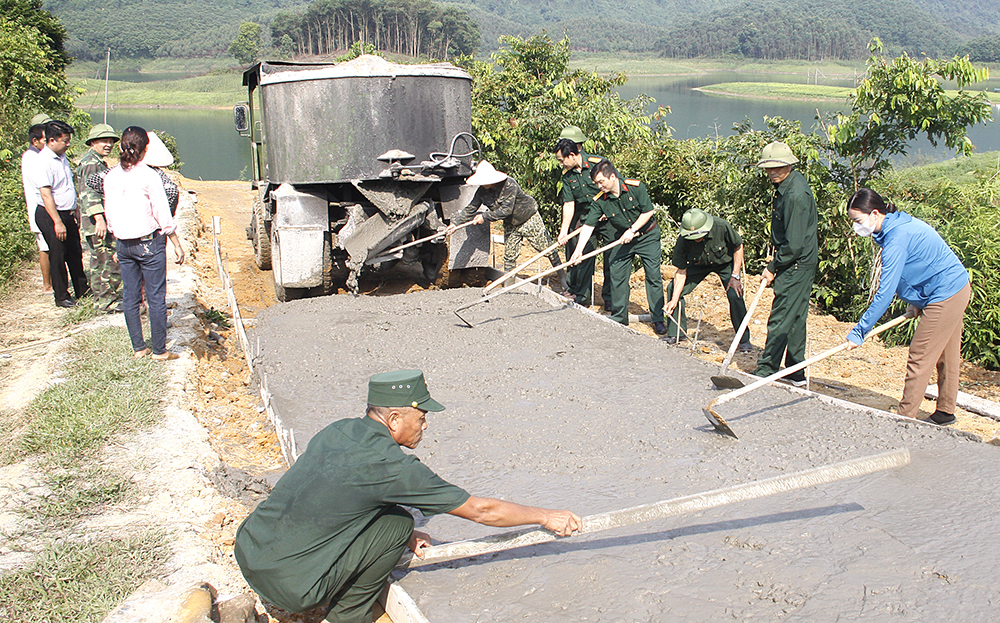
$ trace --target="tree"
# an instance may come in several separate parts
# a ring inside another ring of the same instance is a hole
[[[882,44],[876,37],[870,44],[871,56],[867,62],[868,74],[852,96],[852,112],[848,114],[838,113],[833,123],[823,123],[833,154],[831,169],[848,191],[852,192],[865,185],[873,178],[880,176],[891,167],[890,157],[899,154],[907,154],[907,143],[923,133],[935,147],[942,139],[947,147],[969,156],[974,149],[966,134],[968,127],[992,119],[990,102],[983,93],[972,94],[964,90],[964,86],[989,78],[989,69],[976,69],[967,57],[948,60],[926,59],[918,62],[905,53],[891,60],[881,56]],[[952,96],[945,92],[941,81],[955,81],[959,90],[957,95]]]
[[[259,24],[252,22],[243,22],[239,28],[239,32],[228,48],[228,53],[235,57],[241,64],[248,65],[254,62],[257,58],[260,52],[260,40],[262,28]]]
[[[286,33],[281,36],[279,48],[279,54],[282,59],[290,59],[294,55],[295,49],[294,43],[291,37]]]
[[[506,36],[501,38],[502,48],[486,62],[463,58],[458,62],[473,75],[473,131],[483,147],[482,157],[515,178],[527,192],[538,200],[544,218],[552,225],[558,220],[556,199],[559,164],[551,153],[562,127],[576,124],[590,137],[585,149],[606,156],[620,165],[633,159],[629,152],[651,142],[654,132],[651,123],[666,113],[662,108],[654,115],[646,113],[646,106],[653,100],[644,96],[625,101],[613,90],[625,82],[624,73],[607,77],[569,68],[570,44],[568,38],[554,43],[546,34],[526,39]]]

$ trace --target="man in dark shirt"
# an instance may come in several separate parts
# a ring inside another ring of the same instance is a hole
[[[269,496],[243,521],[236,534],[234,554],[249,585],[266,601],[294,613],[329,603],[327,621],[339,623],[371,623],[373,604],[407,546],[420,558],[431,537],[415,530],[413,518],[400,505],[415,507],[427,515],[447,513],[490,526],[540,525],[564,537],[582,528],[581,518],[569,511],[541,509],[490,498],[478,498],[441,479],[414,456],[403,452],[400,447],[416,448],[427,426],[426,413],[445,409],[430,396],[421,371],[409,370],[376,374],[369,380],[367,416],[336,421],[312,438],[305,452],[279,481]]]
[[[584,152],[574,138],[561,138],[557,143],[554,152],[563,167],[560,200],[563,206],[563,216],[558,241],[567,247],[567,257],[571,256],[580,239],[569,239],[570,233],[580,227],[585,219],[595,196],[601,192],[590,176],[590,168],[605,159],[601,156],[591,155]],[[576,303],[586,306],[592,305],[592,280],[598,258],[593,257],[568,270],[568,288]],[[598,223],[595,233],[584,250],[585,255],[614,239],[614,232],[606,219]],[[601,293],[606,311],[611,311],[610,282],[610,251],[604,253],[603,270],[604,280]],[[587,139],[578,128],[571,126],[563,131],[570,134],[574,130],[580,134],[576,138]]]
[[[594,201],[584,223],[572,261],[579,262],[587,243],[603,215],[614,230],[616,239],[621,243],[612,249],[611,276],[612,319],[624,325],[629,325],[628,310],[630,298],[629,278],[632,272],[633,258],[639,257],[643,266],[647,299],[654,331],[658,335],[666,334],[663,311],[664,305],[661,266],[660,231],[653,207],[644,183],[634,179],[620,179],[617,171],[610,161],[604,160],[591,168],[591,177],[601,191]]]
[[[774,297],[767,327],[767,341],[757,363],[755,375],[764,377],[805,360],[806,328],[810,295],[818,262],[817,207],[813,194],[804,176],[792,167],[798,161],[786,143],[774,142],[764,148],[758,166],[765,170],[776,191],[773,199],[771,221],[771,240],[773,248],[773,258],[762,274],[762,287],[773,283]],[[798,371],[787,379],[796,386],[803,386],[806,382],[804,371]]]
[[[741,277],[744,253],[742,239],[727,221],[695,208],[687,211],[682,217],[680,233],[675,244],[673,255],[673,264],[677,269],[673,279],[667,288],[668,301],[665,308],[668,328],[666,341],[671,344],[685,337],[674,322],[674,310],[680,304],[680,329],[687,332],[687,319],[684,297],[695,289],[698,284],[711,273],[718,275],[725,289],[729,303],[730,315],[734,330],[738,330],[746,313]],[[747,352],[751,350],[749,329],[745,332],[738,348],[739,352]]]

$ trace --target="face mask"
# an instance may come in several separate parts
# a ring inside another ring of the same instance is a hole
[[[853,228],[856,234],[863,237],[867,237],[871,236],[874,232],[875,226],[867,223],[861,223],[855,222],[853,224]],[[871,213],[867,220],[870,221],[871,219]]]

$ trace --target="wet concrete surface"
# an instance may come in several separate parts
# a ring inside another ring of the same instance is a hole
[[[718,488],[901,447],[910,448],[913,463],[901,469],[699,513],[407,572],[401,583],[432,622],[543,620],[548,622],[577,621],[773,620],[802,621],[982,621],[998,619],[995,579],[1000,571],[1000,496],[997,487],[999,449],[929,426],[844,410],[776,387],[765,387],[719,408],[741,439],[715,434],[700,410],[716,395],[708,378],[718,369],[659,341],[525,294],[505,295],[462,313],[477,326],[468,330],[451,311],[479,297],[479,290],[467,289],[377,297],[336,296],[277,305],[258,315],[259,359],[280,414],[303,450],[309,437],[331,421],[363,414],[367,377],[376,372],[405,368],[424,369],[433,396],[448,408],[432,415],[417,456],[443,477],[475,494],[592,514]],[[438,541],[452,541],[500,531],[447,516],[417,520]]]

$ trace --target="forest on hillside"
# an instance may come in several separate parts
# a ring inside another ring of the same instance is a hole
[[[271,25],[271,36],[275,47],[281,48],[286,37],[293,43],[297,54],[328,55],[348,48],[355,42],[372,45],[378,50],[416,57],[431,57],[445,60],[455,56],[476,54],[481,40],[478,27],[465,11],[456,7],[439,5],[428,0],[317,0],[303,13],[284,12],[277,15]]]
[[[889,51],[919,56],[950,56],[971,39],[1000,35],[1000,16],[995,0],[762,0],[593,0],[584,4],[570,0],[436,0],[325,0],[215,0],[210,4],[184,0],[110,0],[45,0],[45,5],[67,26],[67,52],[81,59],[99,59],[110,46],[118,57],[195,57],[224,55],[241,22],[254,22],[263,26],[264,37],[277,47],[286,34],[299,54],[344,51],[354,41],[366,41],[385,51],[442,58],[464,53],[486,53],[497,48],[500,35],[528,36],[544,31],[555,37],[569,36],[574,50],[614,52],[655,52],[675,57],[728,56],[767,59],[864,59],[868,40],[877,35]]]

